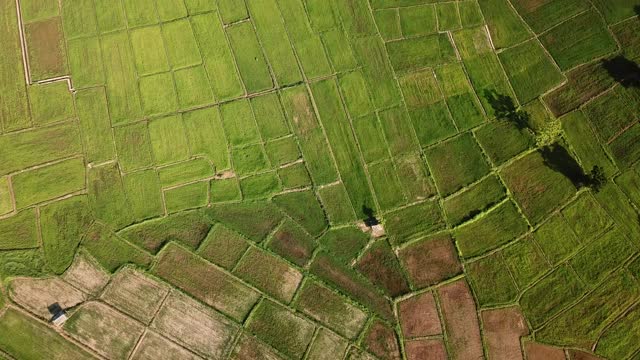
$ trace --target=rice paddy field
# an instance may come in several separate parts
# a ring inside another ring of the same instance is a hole
[[[0,360],[122,359],[411,360],[461,359],[550,360],[640,360],[640,0],[0,0]]]

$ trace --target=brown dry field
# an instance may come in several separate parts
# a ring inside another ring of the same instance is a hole
[[[527,360],[566,360],[565,354],[563,349],[558,348],[543,344],[527,341],[524,346],[524,352],[526,355]]]
[[[358,262],[356,268],[365,275],[375,284],[379,284],[393,297],[408,293],[410,290],[409,285],[398,267],[394,267],[388,263],[389,260],[397,262],[395,255],[390,248],[381,248],[379,247],[366,253]]]
[[[480,359],[483,355],[483,349],[480,334],[480,329],[476,313],[476,306],[468,285],[464,280],[460,280],[443,286],[438,289],[438,293],[441,303],[445,326],[449,335],[448,339],[450,346],[450,356],[454,359]]]
[[[233,360],[254,360],[258,359],[263,360],[282,360],[279,356],[274,353],[268,346],[253,337],[243,333],[241,336],[232,352],[230,359]]]
[[[405,344],[405,349],[407,356],[407,360],[446,360],[447,358],[446,348],[443,341],[439,339],[419,339],[417,340],[408,340]]]
[[[458,259],[457,253],[452,240],[449,235],[445,234],[423,240],[412,244],[400,250],[399,257],[407,270],[411,282],[417,287],[424,287],[433,285],[462,272],[462,268]]]
[[[106,305],[99,302],[92,301],[84,304],[70,317],[65,324],[65,329],[76,339],[94,350],[101,355],[110,358],[125,358],[133,351],[134,347],[144,331],[143,325]]]
[[[91,295],[96,295],[105,287],[109,280],[109,275],[91,260],[81,253],[82,254],[77,255],[72,264],[67,270],[62,277],[67,282]]]
[[[9,294],[12,300],[38,316],[46,320],[50,320],[53,315],[48,311],[48,307],[57,302],[63,309],[67,308],[71,308],[81,303],[86,300],[84,294],[70,285],[58,278],[47,278],[43,279],[27,278],[17,278],[11,281],[9,288]]]
[[[238,329],[237,325],[216,312],[177,292],[173,291],[167,298],[151,325],[152,328],[168,338],[205,357],[221,358],[230,344]]]
[[[442,329],[434,295],[430,292],[426,292],[421,294],[415,295],[399,303],[398,308],[399,317],[402,330],[404,337],[409,338],[436,335],[442,333]]]
[[[147,360],[170,359],[193,360],[198,360],[202,358],[169,341],[152,331],[148,330],[144,335],[137,347],[130,360]]]
[[[396,360],[401,359],[400,351],[394,330],[387,325],[378,320],[374,322],[368,330],[363,341],[366,347],[372,354],[381,358],[381,359]]]
[[[169,290],[166,286],[131,268],[125,268],[118,272],[107,287],[101,297],[101,299],[136,319],[147,324],[151,321]]]
[[[508,360],[518,358],[522,356],[520,341],[520,337],[529,334],[528,327],[524,318],[518,307],[511,307],[492,310],[483,311],[481,317],[482,317],[485,340],[488,352],[493,359],[500,360]]]
[[[61,19],[56,17],[50,19],[24,25],[27,41],[29,45],[28,52],[32,78],[39,80],[67,74],[67,69],[66,58],[65,53]]]

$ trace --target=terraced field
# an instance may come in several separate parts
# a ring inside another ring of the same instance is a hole
[[[318,360],[527,359],[531,360],[640,359],[640,0],[0,0],[0,359],[295,359]]]

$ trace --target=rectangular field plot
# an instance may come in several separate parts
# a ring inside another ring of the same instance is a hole
[[[392,162],[388,160],[368,166],[369,173],[374,191],[379,205],[382,211],[386,211],[406,203],[406,199],[404,198],[400,182]]]
[[[12,197],[10,191],[10,187],[9,180],[8,176],[2,176],[0,179],[0,215],[7,214],[13,210]]]
[[[75,117],[75,111],[71,94],[65,82],[55,82],[53,83],[38,85],[29,87],[29,94],[33,121],[37,126],[46,125],[46,124],[68,120]]]
[[[237,330],[237,325],[225,317],[213,310],[174,290],[167,298],[152,324],[151,328],[164,336],[206,358],[221,358],[232,341],[234,334]],[[164,357],[168,355],[164,353],[160,357]]]
[[[160,182],[155,171],[151,170],[142,171],[133,173],[123,176],[123,185],[131,208],[132,216],[137,220],[142,220],[162,215],[164,211],[162,203]]]
[[[32,80],[42,80],[68,74],[67,56],[64,44],[64,37],[61,19],[57,17],[28,24],[25,25],[25,31],[26,41],[28,45],[28,57]]]
[[[454,231],[454,236],[463,256],[468,257],[476,256],[510,241],[515,239],[528,230],[528,225],[525,219],[521,216],[513,202],[507,200],[489,211],[485,216],[461,226]]]
[[[14,189],[16,205],[18,209],[47,200],[81,190],[85,188],[85,175],[84,162],[82,158],[69,159],[62,162],[15,175],[12,180]]]
[[[259,294],[242,283],[234,277],[223,272],[214,265],[176,245],[170,245],[163,250],[158,261],[153,269],[154,273],[176,286],[189,293],[196,298],[228,315],[237,320],[242,320],[259,298]]]
[[[259,142],[260,140],[260,136],[249,101],[247,100],[239,100],[224,104],[220,108],[222,116],[222,124],[227,135],[227,138],[231,146],[239,146]]]
[[[123,32],[111,33],[101,38],[101,46],[106,78],[108,102],[112,123],[116,124],[136,120],[142,115],[142,107],[140,102],[138,89],[136,81],[136,72],[134,62],[134,57],[132,53],[128,38],[127,33]]]
[[[200,64],[202,61],[200,53],[190,22],[186,20],[180,20],[163,24],[162,28],[162,32],[168,56],[169,62],[174,69],[186,67]]]
[[[475,134],[477,140],[491,161],[497,165],[502,164],[516,155],[534,146],[534,136],[526,129],[519,129],[511,123],[504,121],[493,121],[483,126],[476,131]]]
[[[640,116],[640,96],[634,93],[633,89],[628,90],[621,86],[617,86],[612,90],[589,103],[584,108],[584,113],[587,117],[592,125],[594,130],[602,141],[607,143],[611,141],[636,121],[637,117]]]
[[[218,108],[211,108],[201,109],[189,112],[183,114],[183,119],[184,125],[191,156],[204,155],[210,160],[218,171],[229,169],[229,153],[220,115]]]
[[[640,124],[637,123],[621,134],[609,144],[609,148],[616,162],[621,169],[626,168],[634,164],[640,157]]]
[[[269,69],[251,22],[244,22],[230,26],[226,29],[235,57],[238,68],[248,93],[253,93],[263,91],[273,87],[273,83]]]
[[[99,37],[92,37],[90,38],[81,38],[68,41],[67,45],[69,62],[70,73],[73,80],[73,84],[76,89],[105,84],[105,77],[101,51]]]
[[[276,0],[260,1],[247,1],[252,20],[256,27],[257,33],[273,71],[276,80],[279,86],[289,85],[298,82],[303,79],[290,43],[288,37],[284,24],[281,20],[280,11]],[[321,4],[326,2],[320,1]]]
[[[377,109],[385,108],[400,103],[401,99],[401,95],[394,77],[392,64],[385,49],[385,45],[376,37],[372,36],[351,40],[353,45],[356,58],[361,65],[373,102]]]
[[[532,36],[527,29],[525,24],[511,6],[508,0],[478,0],[488,26],[495,48],[498,49],[509,47],[524,41]]]
[[[617,45],[601,19],[594,11],[588,11],[569,20],[554,28],[539,38],[541,42],[554,58],[562,70],[566,70],[581,64],[610,53],[617,49]]]
[[[468,134],[464,134],[435,146],[426,150],[425,154],[431,171],[441,195],[444,196],[451,194],[468,184],[473,182],[489,172],[489,167],[487,163],[484,159],[480,148],[472,136]]]
[[[614,85],[614,81],[600,63],[580,65],[566,74],[568,82],[544,97],[545,102],[556,116],[560,116],[573,110],[599,94],[610,88]]]
[[[436,35],[429,35],[422,37],[390,42],[386,44],[390,60],[393,66],[396,71],[405,71],[429,66],[433,66],[452,62],[456,60],[456,56],[455,51],[447,35],[442,34]]]
[[[132,30],[130,36],[134,54],[137,72],[139,76],[142,76],[169,70],[169,64],[164,44],[160,26],[152,26]]]
[[[608,175],[616,172],[616,167],[612,162],[603,148],[591,127],[588,120],[581,111],[575,111],[561,118],[562,125],[565,135],[585,169],[591,169],[597,165],[602,167]]]
[[[142,104],[145,114],[150,116],[164,114],[176,111],[178,108],[178,101],[173,77],[170,72],[167,72],[144,77],[139,80],[139,86]]]
[[[454,226],[469,220],[501,201],[506,195],[505,189],[497,177],[492,175],[471,186],[460,193],[446,199],[443,203],[443,209],[450,224]]]
[[[549,168],[540,152],[536,152],[523,157],[502,170],[500,174],[523,212],[532,223],[537,223],[556,207],[570,198],[575,193],[576,188],[566,176]],[[561,156],[563,149],[552,150],[550,157]],[[547,158],[546,162],[554,161]]]
[[[74,1],[66,1],[61,3],[62,7],[62,15],[65,37],[68,40],[74,38],[96,35],[97,31],[97,23],[94,2],[90,0],[76,0]]]
[[[192,67],[184,68],[174,72],[174,79],[180,108],[184,109],[211,104],[214,100],[212,91],[208,79],[208,75],[202,65]]]
[[[531,40],[524,43],[508,49],[500,53],[499,57],[505,69],[520,103],[525,104],[559,84],[564,78],[537,40]]]
[[[411,7],[403,7],[398,9],[399,15],[399,20],[395,19],[396,24],[399,24],[401,35],[405,37],[420,36],[437,32],[437,26],[438,22],[435,5],[429,4],[427,5],[423,5]],[[387,12],[394,10],[383,10]]]
[[[290,133],[283,111],[282,106],[277,93],[272,93],[250,99],[256,122],[261,133],[262,139],[266,141],[284,136]]]
[[[373,12],[375,21],[377,26],[384,41],[388,41],[401,38],[402,36],[399,13],[398,9],[381,9]]]
[[[78,127],[71,123],[65,123],[54,126],[0,136],[0,148],[3,152],[3,160],[0,164],[0,175],[7,174],[28,167],[77,154],[81,153],[81,145]]]
[[[129,27],[136,27],[146,25],[154,24],[158,22],[158,18],[155,9],[155,0],[123,0],[126,17]]]
[[[386,214],[384,224],[387,232],[391,240],[392,244],[401,244],[441,230],[445,225],[441,211],[437,203],[432,201],[428,201],[423,203],[414,205]]]
[[[123,4],[120,2],[114,2],[110,0],[94,0],[96,11],[96,16],[99,32],[104,33],[123,29],[126,27],[127,23],[125,16]]]
[[[517,297],[517,288],[515,282],[511,277],[506,263],[500,253],[495,253],[488,256],[466,264],[470,284],[476,295],[480,306],[490,306],[504,304],[511,302]]]
[[[11,217],[4,219],[0,221],[0,249],[5,250],[37,248],[39,245],[37,239],[37,226],[35,209],[27,209],[16,214]]]
[[[114,138],[118,156],[118,160],[124,171],[130,171],[152,165],[154,163],[148,129],[146,121],[130,125],[114,128]]]
[[[312,92],[330,145],[343,181],[353,203],[357,204],[356,213],[363,206],[373,207],[372,197],[362,163],[359,159],[361,156],[355,143],[355,139],[344,110],[339,100],[338,86],[334,80],[326,80],[312,84]]]
[[[540,33],[590,8],[589,3],[579,0],[544,0],[540,1],[532,0],[516,0],[511,2],[523,18],[536,33]]]
[[[189,150],[187,141],[184,130],[184,125],[181,116],[172,116],[154,120],[149,123],[149,136],[153,153],[157,164],[161,164],[184,160],[189,157]]]
[[[226,100],[237,97],[244,94],[244,89],[235,65],[233,55],[229,46],[220,20],[216,13],[208,13],[195,16],[190,19],[196,39],[197,39],[204,62],[204,66],[210,76],[210,84],[216,98],[220,100]]]

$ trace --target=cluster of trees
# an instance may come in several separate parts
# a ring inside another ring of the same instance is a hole
[[[552,144],[543,146],[540,150],[546,165],[553,170],[562,174],[572,181],[573,184],[578,188],[586,186],[597,192],[607,183],[607,178],[603,168],[599,165],[594,166],[587,174],[573,156],[569,152],[565,147],[556,140]],[[536,130],[531,127],[531,119],[530,114],[523,109],[516,106],[515,102],[511,97],[492,91],[486,91],[485,97],[491,106],[498,121],[505,121],[510,123],[521,130],[528,130],[535,134]]]

